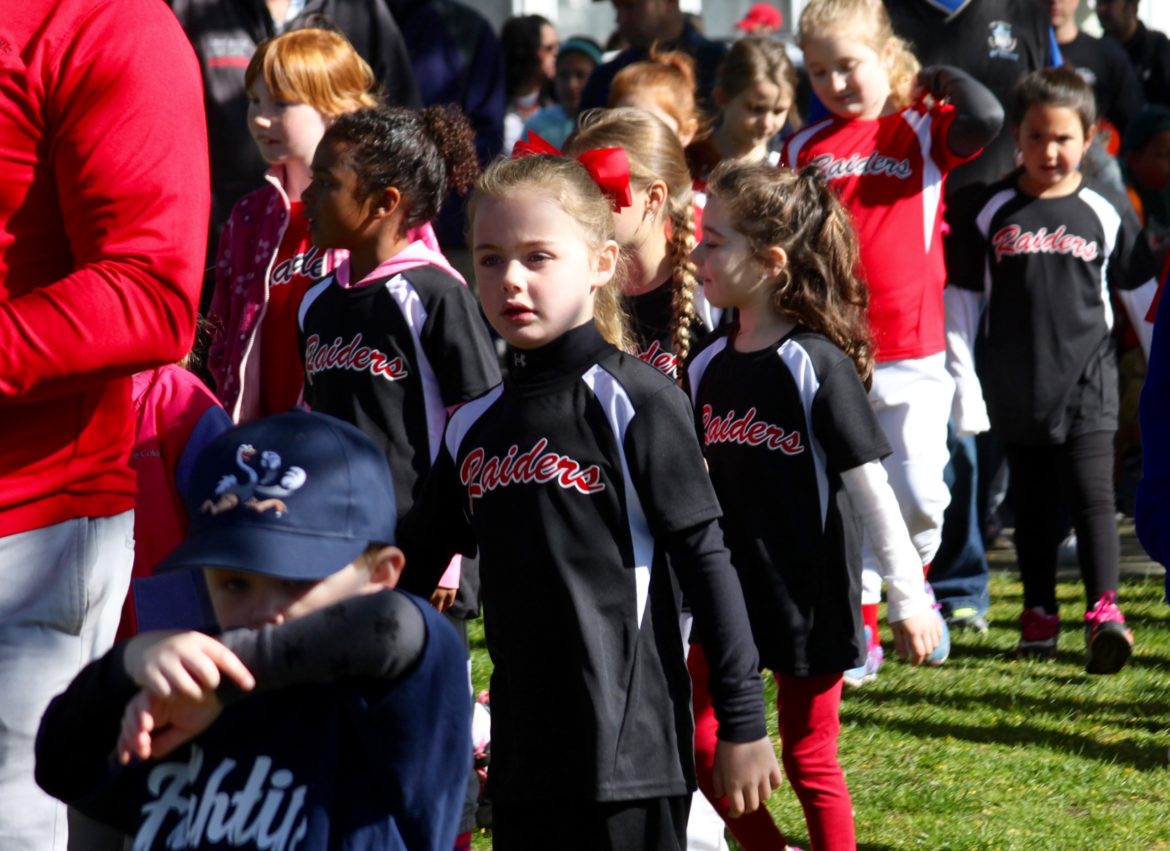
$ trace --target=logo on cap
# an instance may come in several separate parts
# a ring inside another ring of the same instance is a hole
[[[300,489],[307,482],[307,475],[303,468],[296,466],[285,467],[280,454],[271,450],[258,451],[253,445],[246,443],[238,445],[235,454],[235,462],[239,472],[229,473],[221,477],[215,487],[213,497],[205,500],[200,510],[213,516],[241,505],[259,513],[274,510],[277,517],[283,516],[288,510],[286,503],[281,499]],[[259,471],[253,465],[253,460],[259,455]]]

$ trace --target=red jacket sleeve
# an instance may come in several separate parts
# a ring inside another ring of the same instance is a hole
[[[12,342],[0,346],[0,402],[61,396],[154,365],[179,359],[190,347],[205,255],[210,198],[207,143],[200,77],[194,54],[173,14],[158,0],[95,2],[33,0],[15,16],[43,19],[29,31],[22,74],[27,87],[23,106],[40,112],[25,116],[27,137],[3,142],[3,160],[12,161],[23,152],[32,178],[3,187],[9,195],[24,193],[5,218],[13,246],[0,273],[0,341]]]

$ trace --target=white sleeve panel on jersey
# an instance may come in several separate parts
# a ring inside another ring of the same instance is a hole
[[[862,522],[870,540],[887,585],[888,621],[894,623],[927,611],[931,603],[926,593],[921,560],[908,532],[882,462],[875,460],[842,472],[841,479],[853,509]]]
[[[466,403],[452,414],[447,425],[444,439],[450,457],[454,460],[458,460],[458,451],[468,431],[493,404],[498,400],[504,388],[502,383],[481,396]]]
[[[800,130],[791,136],[786,144],[786,157],[789,167],[798,168],[797,164],[804,145],[814,136],[835,120],[831,116]]]
[[[923,244],[925,254],[930,252],[935,231],[935,223],[939,214],[943,184],[943,174],[941,169],[932,157],[933,135],[933,117],[930,112],[920,113],[911,110],[903,110],[901,116],[914,132],[919,145],[922,162],[922,186]]]
[[[1153,323],[1147,319],[1152,304],[1158,289],[1158,283],[1156,279],[1151,278],[1147,282],[1132,290],[1119,290],[1117,294],[1129,317],[1132,326],[1139,340],[1142,351],[1148,362],[1153,333]]]
[[[777,350],[779,357],[789,370],[797,386],[804,410],[805,421],[811,427],[813,422],[812,409],[813,402],[820,387],[820,382],[809,354],[798,342],[788,338]],[[814,438],[809,442],[812,452],[819,496],[823,532],[828,512],[829,487],[825,452],[819,441]]]
[[[302,334],[305,329],[304,325],[306,316],[309,309],[316,300],[333,283],[335,276],[331,274],[327,276],[307,290],[298,309],[298,326]]]
[[[437,455],[447,421],[447,410],[443,400],[438,377],[426,354],[421,341],[421,332],[429,316],[422,299],[414,285],[401,273],[386,281],[384,285],[402,313],[410,332],[423,393],[427,425],[429,458],[432,463]]]
[[[627,518],[634,557],[634,575],[636,592],[637,622],[641,626],[648,596],[655,544],[637,489],[634,485],[625,451],[626,431],[636,412],[631,398],[615,376],[598,365],[594,365],[581,377],[600,404],[614,434],[621,464]]]
[[[990,424],[980,382],[975,369],[973,345],[976,336],[982,308],[982,300],[978,293],[957,287],[946,287],[943,294],[946,335],[946,367],[955,382],[956,390],[952,405],[951,416],[959,435],[976,434],[988,431]]]
[[[1117,246],[1123,220],[1114,206],[1105,198],[1095,191],[1087,187],[1082,189],[1078,197],[1092,210],[1101,222],[1105,242],[1101,249],[1103,258],[1099,289],[1106,327],[1112,329],[1114,325],[1113,309],[1109,291],[1109,266]],[[1144,344],[1143,350],[1148,350]]]
[[[698,390],[702,377],[713,358],[725,349],[728,341],[728,337],[721,337],[697,354],[687,367],[687,374],[692,405],[697,404]]]

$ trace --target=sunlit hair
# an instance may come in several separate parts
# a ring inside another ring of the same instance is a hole
[[[479,172],[472,127],[466,117],[455,106],[434,106],[418,111],[397,107],[361,110],[342,116],[324,133],[323,141],[345,145],[345,161],[356,173],[362,197],[367,198],[390,187],[398,190],[404,202],[405,216],[401,226],[407,230],[433,220],[437,216],[449,187],[466,194]]]
[[[1019,127],[1022,123],[1025,115],[1030,108],[1037,105],[1066,108],[1075,112],[1086,135],[1097,120],[1096,100],[1093,88],[1076,72],[1066,67],[1055,67],[1032,72],[1020,78],[1012,91],[1010,118],[1013,125]]]
[[[306,104],[326,116],[335,117],[357,109],[376,107],[379,103],[374,75],[370,67],[342,34],[324,29],[306,28],[291,31],[262,42],[253,54],[245,71],[245,90],[254,96],[257,79],[263,80],[272,98],[281,101]]]
[[[758,37],[745,37],[733,43],[717,70],[716,83],[725,101],[731,100],[759,82],[771,83],[781,89],[781,98],[789,103],[789,121],[794,127],[799,126],[799,118],[795,109],[797,82],[796,71],[783,45],[774,39]]]
[[[872,377],[874,357],[866,315],[868,292],[857,274],[859,259],[858,243],[848,211],[828,187],[815,166],[798,171],[770,166],[765,163],[746,164],[728,160],[711,172],[707,191],[726,209],[734,229],[746,238],[752,250],[763,258],[770,247],[781,247],[787,255],[787,265],[776,280],[771,302],[777,313],[829,338],[852,359],[867,389]]]
[[[688,127],[696,128],[693,141],[702,138],[710,132],[709,123],[696,102],[696,77],[693,58],[680,51],[659,52],[652,49],[649,59],[633,63],[620,70],[614,77],[609,90],[608,106],[614,107],[627,97],[639,92],[651,94],[658,109],[672,118],[681,130]]]
[[[479,202],[484,198],[505,200],[525,191],[548,194],[577,224],[591,254],[596,256],[607,242],[614,239],[615,229],[610,201],[581,164],[574,160],[552,155],[533,155],[514,159],[499,159],[486,169],[476,185],[468,204],[469,227],[473,231]],[[617,271],[609,282],[594,293],[593,313],[595,322],[602,336],[617,348],[630,353],[633,349],[620,294],[623,266],[619,263]]]
[[[673,333],[673,351],[681,361],[690,353],[691,329],[696,319],[694,300],[696,285],[696,268],[690,256],[695,244],[692,179],[683,150],[677,138],[661,120],[640,109],[619,108],[607,110],[591,110],[580,118],[580,131],[570,140],[566,153],[576,155],[592,149],[619,147],[626,151],[630,166],[632,189],[643,190],[656,180],[662,180],[667,186],[667,207],[671,228],[668,247],[673,268],[675,325]]]
[[[889,73],[890,90],[894,102],[900,109],[911,104],[920,65],[906,41],[895,35],[889,16],[881,0],[810,0],[800,15],[797,43],[803,50],[810,40],[836,36],[845,32],[856,37],[880,55],[892,44],[894,50],[892,67]]]

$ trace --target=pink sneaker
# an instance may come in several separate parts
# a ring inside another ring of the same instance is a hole
[[[1127,662],[1132,654],[1133,642],[1133,633],[1126,625],[1125,619],[1117,605],[1115,592],[1109,591],[1100,598],[1094,607],[1085,614],[1086,658],[1085,671],[1092,674],[1110,674],[1118,672]]]
[[[1020,657],[1050,660],[1055,658],[1059,631],[1059,618],[1057,614],[1048,615],[1039,607],[1024,609],[1020,616],[1021,637],[1017,646],[1016,655]]]

